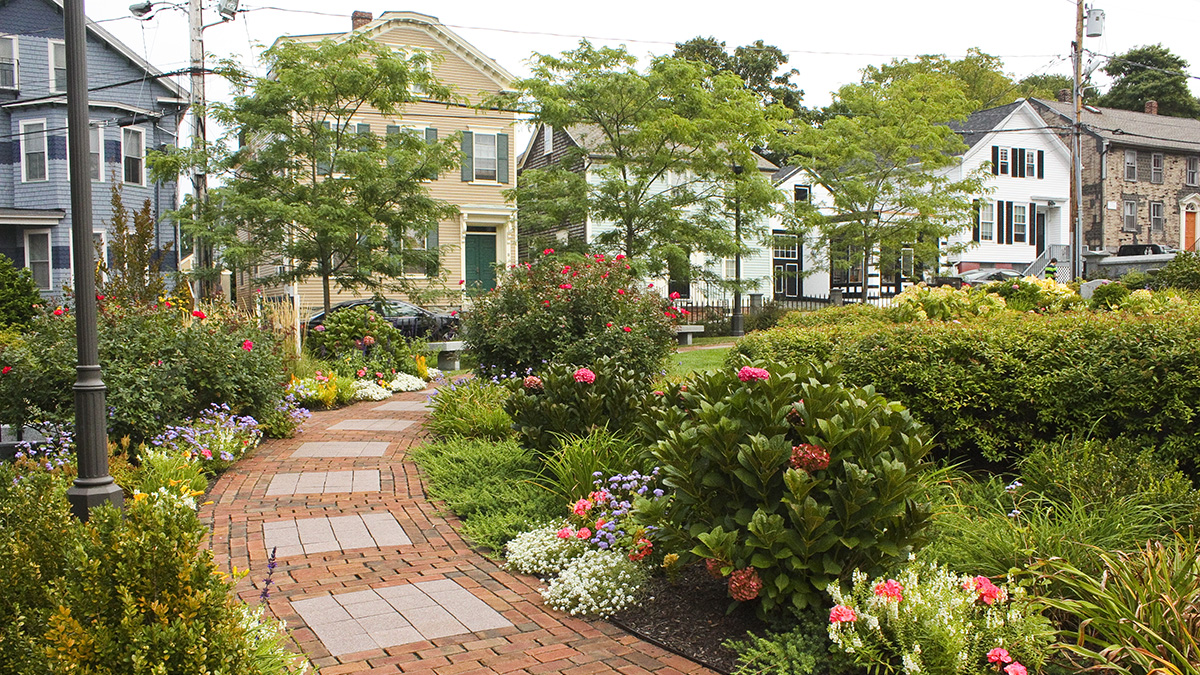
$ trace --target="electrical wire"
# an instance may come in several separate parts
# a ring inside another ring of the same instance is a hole
[[[54,94],[2,102],[0,108],[11,107],[31,103],[60,99],[64,97],[65,93]],[[212,74],[216,72],[210,69],[193,69],[191,67],[168,72],[150,75],[148,79],[158,79],[176,76],[184,74],[191,74],[194,70],[198,70],[205,74]],[[146,78],[138,77],[123,81],[87,88],[88,92],[100,91],[140,83]]]

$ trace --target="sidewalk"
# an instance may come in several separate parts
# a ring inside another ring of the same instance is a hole
[[[211,547],[219,567],[249,572],[237,584],[237,593],[245,602],[258,602],[268,571],[268,554],[275,547],[277,557],[268,604],[271,614],[286,621],[296,645],[327,675],[343,673],[411,673],[453,675],[484,673],[670,675],[712,671],[625,633],[607,622],[576,619],[543,607],[535,578],[510,573],[468,547],[457,534],[455,517],[443,515],[426,497],[421,475],[407,457],[407,449],[422,442],[427,391],[397,395],[385,402],[362,402],[340,410],[315,413],[295,439],[268,440],[219,479],[200,515],[212,528]]]

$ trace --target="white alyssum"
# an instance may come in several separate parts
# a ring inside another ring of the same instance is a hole
[[[377,401],[384,400],[391,397],[392,392],[373,381],[367,380],[357,380],[354,382],[355,400],[364,400]]]
[[[565,523],[552,524],[519,535],[507,543],[506,550],[508,566],[516,571],[545,577],[557,574],[573,560],[583,554],[587,543],[576,538],[558,538],[557,532]]]
[[[626,555],[608,550],[588,550],[579,557],[571,561],[541,594],[548,605],[575,616],[606,617],[631,605],[637,600],[639,590],[646,577],[646,571],[635,562],[628,560]]]
[[[425,381],[418,377],[405,373],[397,373],[393,380],[388,385],[393,392],[400,392],[417,391],[425,389],[426,385]]]

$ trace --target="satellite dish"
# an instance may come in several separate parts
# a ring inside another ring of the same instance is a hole
[[[237,12],[238,10],[239,0],[219,0],[218,5],[218,12],[224,20],[232,20]]]

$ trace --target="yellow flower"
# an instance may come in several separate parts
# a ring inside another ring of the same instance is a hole
[[[135,491],[133,495],[133,502],[137,502],[147,497],[147,494],[143,493],[139,491]]]

